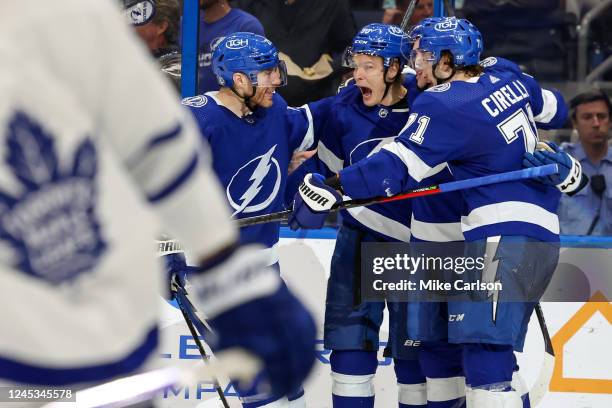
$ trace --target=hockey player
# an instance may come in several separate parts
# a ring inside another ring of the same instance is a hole
[[[460,179],[520,169],[523,153],[534,151],[537,141],[532,111],[546,112],[542,109],[543,99],[554,95],[542,91],[534,80],[517,69],[500,71],[495,75],[485,75],[477,65],[481,36],[467,20],[446,19],[431,25],[415,44],[413,59],[421,73],[416,79],[424,79],[423,72],[429,71],[436,84],[416,100],[411,118],[397,140],[369,158],[339,172],[338,176],[330,178],[323,182],[311,175],[305,177],[302,190],[313,190],[330,201],[323,205],[308,198],[309,194],[302,194],[296,199],[295,217],[307,219],[323,213],[338,200],[336,189],[356,199],[396,193],[414,185],[448,165],[456,179]],[[527,302],[498,303],[494,302],[449,302],[449,314],[463,314],[463,320],[449,323],[449,341],[463,345],[463,366],[467,383],[473,388],[467,399],[467,407],[522,407],[520,395],[510,386],[516,362],[512,349],[522,349],[528,322],[536,299],[541,295],[555,267],[558,254],[558,220],[555,214],[559,194],[557,189],[528,181],[518,181],[462,191],[464,214],[462,228],[465,239],[470,242],[466,249],[466,256],[482,256],[487,242],[495,243],[495,277],[509,285],[522,285],[534,289]],[[561,166],[561,173],[554,181],[563,192],[570,192],[580,187],[576,162],[566,162],[567,166]]]
[[[333,175],[341,169],[367,157],[393,141],[408,119],[410,107],[418,92],[414,75],[402,76],[402,70],[407,63],[410,47],[407,35],[397,26],[374,23],[363,27],[355,37],[345,59],[348,66],[354,69],[352,78],[339,92],[332,104],[330,116],[321,134],[316,156],[299,167],[291,176],[287,196],[292,200],[298,185],[306,173],[315,172],[324,177]],[[331,274],[328,282],[324,331],[324,348],[332,350],[331,357],[333,407],[337,408],[354,407],[374,407],[374,390],[373,379],[378,365],[379,331],[386,302],[362,302],[359,298],[359,255],[362,242],[410,241],[410,208],[404,203],[389,204],[358,208],[342,212],[342,224],[339,230],[331,266]],[[393,358],[398,384],[399,407],[425,407],[426,399],[424,379],[418,365],[415,347],[406,346],[406,303],[387,302],[390,320],[388,351]],[[313,225],[300,225],[290,220],[291,227],[321,228],[324,219],[318,219]]]
[[[213,71],[221,88],[218,92],[211,92],[183,100],[184,104],[190,107],[213,154],[213,167],[223,186],[235,218],[269,213],[282,210],[289,163],[294,152],[312,149],[316,144],[315,134],[327,116],[329,99],[324,100],[298,108],[290,108],[275,90],[286,83],[286,70],[283,62],[279,60],[277,50],[269,40],[256,34],[243,32],[233,34],[223,39],[213,52]],[[243,242],[258,243],[264,245],[268,265],[279,270],[277,249],[280,223],[270,223],[241,228],[241,238]],[[268,397],[241,395],[245,407],[263,406],[278,400],[277,396]],[[288,396],[292,406],[297,407],[304,405],[303,390]]]
[[[135,372],[156,360],[157,330],[157,303],[163,277],[151,243],[160,229],[169,231],[188,247],[201,268],[192,278],[192,300],[208,315],[217,335],[214,350],[242,349],[260,360],[274,392],[285,393],[302,382],[314,362],[315,329],[311,317],[281,282],[276,271],[266,267],[258,251],[237,247],[237,233],[232,224],[218,183],[202,150],[196,125],[176,100],[170,85],[161,77],[110,1],[56,0],[51,7],[43,7],[35,0],[0,3],[2,71],[0,114],[2,129],[0,136],[0,239],[2,250],[0,265],[0,327],[0,383],[39,385],[79,388]]]
[[[449,345],[444,342],[447,338],[448,315],[445,304],[429,303],[420,303],[416,306],[412,305],[409,316],[409,336],[422,341],[421,351],[419,355],[420,361],[428,380],[428,393],[439,401],[437,407],[455,406],[453,400],[460,397],[464,391],[464,381],[461,364],[461,350],[459,345]],[[461,193],[453,192],[440,196],[418,197],[411,201],[413,212],[411,242],[462,242],[461,220],[463,205]],[[537,98],[542,101],[532,106],[535,125],[541,129],[551,129],[563,126],[567,113],[567,108],[561,96],[555,91],[542,90]],[[479,63],[483,69],[483,75],[499,76],[508,71],[518,71],[516,65],[509,61],[499,58],[489,58]],[[427,30],[438,23],[445,22],[444,18],[432,18],[424,21],[412,30],[410,34],[413,40],[428,34]],[[422,180],[421,186],[438,184],[454,180],[449,168],[445,167],[438,173]],[[417,70],[420,88],[426,89],[439,84],[431,70]],[[516,374],[512,385],[519,391],[525,401],[524,406],[529,406],[527,391]],[[440,371],[446,375],[455,370],[454,387],[440,379]],[[567,163],[569,157],[563,155],[555,158],[554,163]],[[417,244],[415,250],[420,254],[428,248],[425,244]],[[469,51],[469,44],[462,50],[455,49],[453,56]],[[481,51],[482,43],[476,42],[478,55]],[[539,152],[535,155],[548,154]],[[440,399],[445,400],[444,406]],[[531,161],[537,160],[532,156]],[[538,91],[534,89],[536,97]],[[528,166],[534,165],[526,162]],[[448,246],[442,247],[448,250]]]

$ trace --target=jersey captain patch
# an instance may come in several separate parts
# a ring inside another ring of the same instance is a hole
[[[85,138],[76,148],[71,163],[61,163],[58,157],[54,137],[38,123],[23,112],[17,112],[8,123],[4,163],[20,187],[18,194],[9,193],[6,185],[0,186],[0,241],[2,248],[3,261],[28,274],[54,284],[69,280],[82,273],[93,271],[107,247],[102,237],[98,219],[95,212],[96,194],[97,155],[95,146],[89,138]]]

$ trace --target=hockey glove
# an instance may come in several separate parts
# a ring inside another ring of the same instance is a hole
[[[292,230],[296,230],[300,228],[307,229],[318,229],[322,227],[328,214],[334,205],[342,200],[341,195],[333,188],[325,184],[323,175],[312,173],[305,176],[294,198],[293,209],[288,221],[289,225]]]
[[[191,300],[206,317],[214,333],[206,339],[213,351],[226,353],[238,350],[245,351],[262,364],[257,379],[265,378],[267,389],[253,388],[256,379],[250,378],[237,381],[239,392],[257,393],[266,392],[275,395],[284,395],[299,387],[308,374],[315,360],[315,339],[316,331],[313,319],[304,307],[292,294],[281,279],[278,270],[266,265],[268,258],[261,250],[253,246],[236,248],[231,254],[217,257],[216,261],[198,273],[189,275]],[[240,364],[246,364],[243,358]]]
[[[525,153],[523,157],[523,167],[535,167],[550,164],[557,164],[559,168],[559,173],[544,177],[537,178],[537,180],[545,184],[556,186],[561,192],[569,195],[573,195],[585,187],[588,182],[588,178],[582,172],[580,163],[568,154],[564,152],[553,142],[538,142],[537,149],[533,153]]]
[[[169,239],[161,238],[164,240],[158,240],[158,256],[161,257],[164,263],[167,278],[169,283],[168,290],[169,292],[167,297],[171,300],[174,299],[176,291],[176,285],[185,286],[185,278],[190,269],[187,265],[183,249],[178,241]]]

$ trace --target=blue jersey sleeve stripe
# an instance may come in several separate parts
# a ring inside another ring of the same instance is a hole
[[[168,142],[173,140],[180,135],[183,129],[183,125],[179,122],[174,128],[169,131],[153,137],[149,141],[145,146],[129,158],[127,159],[126,164],[129,169],[134,168],[138,163],[142,161],[145,156],[154,149]]]
[[[157,328],[153,328],[146,336],[138,347],[123,358],[111,363],[73,368],[53,368],[36,366],[0,357],[0,377],[17,383],[59,386],[81,383],[96,382],[123,375],[134,371],[145,363],[156,349],[158,342],[158,333]]]
[[[148,199],[151,203],[155,203],[173,194],[183,183],[189,179],[194,172],[197,167],[198,163],[198,156],[196,153],[184,169],[173,181],[157,192],[152,194],[148,194]]]

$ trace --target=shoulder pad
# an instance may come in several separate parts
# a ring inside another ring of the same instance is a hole
[[[199,95],[195,96],[189,97],[182,99],[181,103],[188,106],[195,107],[199,108],[205,106],[208,102],[208,98],[204,95]]]

